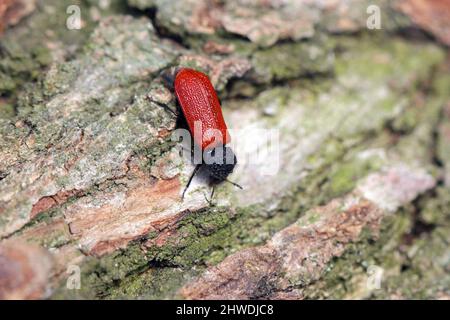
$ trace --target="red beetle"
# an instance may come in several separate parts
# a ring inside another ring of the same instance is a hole
[[[196,167],[187,184],[183,192],[183,197],[193,178],[200,168],[204,168],[210,179],[212,185],[227,181],[242,189],[242,187],[235,183],[226,179],[232,173],[237,162],[236,157],[231,148],[226,145],[230,142],[230,138],[218,98],[216,92],[207,75],[201,72],[187,68],[180,68],[176,73],[174,83],[174,88],[176,96],[191,133],[194,137],[194,141],[201,150],[213,160],[218,149],[222,154],[217,161],[204,162]],[[201,132],[195,132],[199,126],[201,124]]]
[[[175,93],[190,130],[193,135],[196,121],[202,125],[202,134],[194,135],[194,140],[202,150],[211,149],[220,145],[225,145],[230,142],[230,137],[223,116],[219,100],[215,91],[208,77],[204,73],[191,69],[183,68],[178,71],[175,78],[174,85]],[[207,132],[211,130],[217,130],[220,134],[215,142],[215,137]]]

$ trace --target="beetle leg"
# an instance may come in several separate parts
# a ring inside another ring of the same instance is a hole
[[[204,195],[205,200],[207,201],[210,206],[213,206],[214,204],[212,201],[212,196],[213,198],[215,188],[213,186],[212,192],[209,199],[208,199],[206,195]]]
[[[210,196],[210,200],[208,201],[211,201],[211,203],[215,192],[215,188],[216,187],[212,186],[212,191]]]
[[[200,168],[201,165],[199,164],[197,164],[192,174],[191,175],[185,188],[183,191],[182,195],[182,199],[184,199],[185,192],[186,192],[190,185],[194,177]]]
[[[154,103],[166,110],[168,111],[177,117],[178,117],[179,114],[175,111],[173,110],[167,105],[157,101],[153,100],[149,97],[148,98],[149,100]]]

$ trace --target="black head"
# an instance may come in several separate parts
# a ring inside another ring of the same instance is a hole
[[[211,180],[211,183],[219,183],[225,181],[229,175],[233,172],[234,168],[237,163],[237,159],[234,153],[231,148],[223,145],[220,145],[210,150],[206,151],[208,159],[205,159],[205,163],[203,165],[204,170],[207,172]],[[217,154],[218,159],[216,159],[216,152],[220,152],[223,154]]]

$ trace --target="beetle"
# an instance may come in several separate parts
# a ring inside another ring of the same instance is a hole
[[[214,185],[226,181],[241,189],[242,187],[226,178],[232,173],[237,162],[237,158],[232,149],[227,145],[231,139],[223,116],[220,102],[216,92],[210,80],[207,75],[199,71],[188,68],[180,68],[175,71],[173,87],[180,108],[183,114],[191,134],[194,138],[194,142],[207,157],[213,159],[213,161],[197,164],[182,194],[182,199],[192,180],[200,169],[204,170],[207,174],[213,187],[211,198],[214,192]],[[196,130],[201,124],[201,132],[196,134]],[[171,77],[165,80],[171,81]],[[218,161],[216,155],[217,151]]]

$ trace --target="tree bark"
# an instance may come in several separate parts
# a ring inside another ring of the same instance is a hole
[[[440,1],[432,1],[421,11],[421,1],[343,1],[229,2],[144,0],[113,1],[80,5],[82,29],[68,30],[66,9],[72,1],[37,1],[33,13],[5,31],[0,40],[0,298],[90,298],[277,299],[342,298],[433,299],[450,297],[450,142],[450,79],[448,53],[448,13]],[[175,96],[161,75],[176,66],[188,66],[207,73],[218,92],[239,163],[230,179],[245,187],[242,191],[225,182],[216,187],[214,198],[210,201],[211,188],[202,176],[195,178],[184,199],[180,196],[194,167],[188,159],[180,155],[180,144],[171,137],[177,125]],[[380,9],[381,29],[368,29],[369,5]],[[258,155],[258,149],[275,141],[274,147]]]

